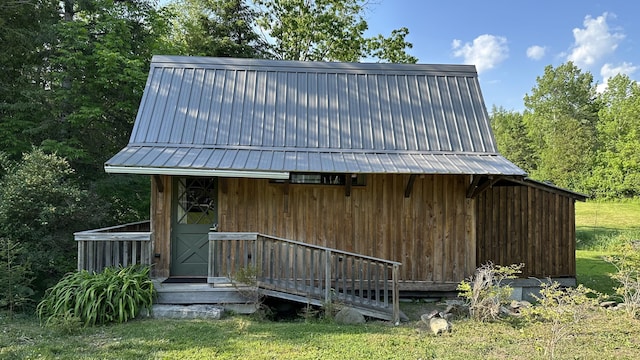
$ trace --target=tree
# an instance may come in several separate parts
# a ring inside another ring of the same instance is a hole
[[[514,163],[529,173],[533,168],[533,155],[530,143],[527,134],[527,130],[523,120],[523,115],[515,111],[509,111],[501,107],[493,106],[491,113],[491,124],[498,148],[501,154]]]
[[[273,53],[276,58],[290,60],[313,61],[333,61],[356,62],[368,57],[374,57],[384,61],[411,63],[417,62],[416,58],[405,52],[413,45],[405,40],[409,32],[406,27],[393,31],[390,37],[380,35],[368,38],[363,35],[369,27],[362,14],[366,9],[368,1],[360,0],[254,0],[255,4],[260,7],[259,25],[266,31],[268,36],[273,42]]]
[[[82,174],[92,173],[89,177],[102,173],[102,163],[126,145],[135,118],[146,80],[150,60],[158,41],[159,34],[155,34],[152,27],[159,19],[159,15],[148,0],[119,1],[113,0],[78,1],[65,0],[64,5],[64,20],[59,22],[55,28],[57,41],[51,59],[51,70],[49,74],[52,101],[56,106],[51,118],[42,120],[39,130],[48,135],[42,144],[43,148],[56,152],[69,159]]]
[[[640,85],[625,75],[617,75],[609,80],[607,90],[599,96],[603,105],[599,113],[599,120],[597,127],[599,146],[596,156],[596,164],[590,184],[591,191],[599,197],[633,197],[640,196],[640,134]]]
[[[39,125],[39,120],[50,115],[50,106],[46,97],[46,85],[43,75],[48,67],[47,61],[52,41],[52,26],[57,20],[57,0],[4,0],[0,4],[0,54],[0,147],[6,154],[15,159],[19,158],[24,151],[28,151],[33,143],[42,140],[33,132]]]
[[[251,58],[262,58],[268,56],[268,45],[254,29],[256,25],[256,11],[245,4],[244,0],[177,0],[163,8],[171,16],[169,36],[168,41],[174,44],[177,53],[184,55]]]
[[[72,237],[73,232],[93,223],[92,219],[94,212],[99,216],[101,208],[94,208],[87,195],[73,180],[74,172],[66,160],[56,155],[46,153],[39,149],[34,149],[24,155],[21,161],[9,165],[4,176],[0,182],[0,238],[5,238],[17,248],[23,248],[26,253],[20,263],[30,263],[37,284],[41,290],[57,280],[61,275],[75,268],[76,245]]]
[[[584,73],[572,63],[568,62],[555,68],[549,65],[545,68],[544,75],[536,78],[537,85],[524,98],[525,110],[523,119],[534,155],[531,176],[540,180],[548,180],[560,186],[578,190],[584,189],[584,182],[590,172],[592,165],[592,159],[596,144],[595,137],[595,127],[599,107],[592,76],[589,72]]]

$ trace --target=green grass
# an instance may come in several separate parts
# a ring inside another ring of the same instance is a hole
[[[454,322],[454,332],[437,337],[432,335],[414,321],[395,327],[379,322],[372,322],[362,326],[341,326],[329,323],[277,322],[257,321],[245,316],[235,316],[217,321],[189,320],[137,320],[122,324],[81,329],[79,333],[70,335],[66,333],[39,327],[36,318],[22,318],[10,321],[0,316],[0,359],[274,359],[538,359],[543,358],[543,346],[540,336],[548,330],[545,324],[516,325],[505,322],[486,324],[463,320]],[[634,359],[640,352],[640,323],[624,316],[624,312],[607,312],[603,310],[593,313],[591,319],[572,328],[572,337],[562,344],[560,358]]]
[[[577,247],[581,250],[610,250],[624,241],[630,239],[640,239],[640,200],[630,200],[622,202],[598,202],[594,201],[582,202],[577,202],[575,211],[576,215],[576,229]]]
[[[576,203],[576,235],[577,241],[576,262],[577,281],[588,287],[606,294],[614,294],[613,288],[617,286],[616,282],[610,279],[608,274],[614,272],[615,268],[610,264],[604,261],[603,257],[614,254],[616,247],[630,240],[640,239],[640,199],[621,202],[597,202],[593,201]]]

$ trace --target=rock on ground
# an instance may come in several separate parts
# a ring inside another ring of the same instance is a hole
[[[341,324],[364,324],[366,321],[364,317],[360,312],[355,309],[347,307],[344,307],[336,314],[334,319],[336,323]]]

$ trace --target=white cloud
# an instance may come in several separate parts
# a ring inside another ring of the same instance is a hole
[[[614,66],[608,63],[602,66],[600,73],[603,79],[608,79],[617,75],[620,74],[632,75],[638,68],[638,67],[632,64],[633,63],[624,62],[618,66]]]
[[[630,76],[638,70],[638,66],[636,66],[631,63],[625,62],[617,66],[614,66],[608,63],[603,65],[600,72],[603,82],[597,86],[597,91],[601,93],[607,89],[609,79],[619,74],[624,74]]]
[[[453,55],[456,57],[462,57],[465,64],[472,64],[476,66],[478,74],[493,68],[508,57],[508,51],[507,40],[505,37],[483,34],[474,39],[472,43],[466,43],[463,45],[461,40],[455,39],[452,43]]]
[[[544,56],[546,52],[546,47],[538,46],[539,45],[535,45],[530,47],[526,50],[526,56],[534,60],[539,60],[544,57]]]
[[[574,28],[573,33],[575,41],[567,58],[567,60],[574,62],[579,68],[587,67],[593,65],[604,56],[613,53],[622,39],[626,36],[621,33],[614,33],[610,32],[607,22],[607,18],[611,18],[615,16],[606,12],[594,19],[588,14],[583,22],[584,28]]]

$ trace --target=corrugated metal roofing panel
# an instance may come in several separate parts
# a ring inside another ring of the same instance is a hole
[[[135,162],[152,167],[207,167],[261,169],[295,171],[392,172],[479,173],[525,173],[498,155],[474,66],[464,65],[425,65],[302,62],[244,59],[156,56],[153,60],[143,97],[128,147],[107,162],[106,166],[130,166]],[[155,150],[143,154],[148,147]]]
[[[259,171],[362,173],[382,173],[427,174],[435,173],[452,174],[483,174],[524,176],[523,171],[499,155],[459,154],[387,153],[356,153],[288,151],[221,149],[201,149],[138,147],[127,147],[105,164],[110,167],[187,168]]]

